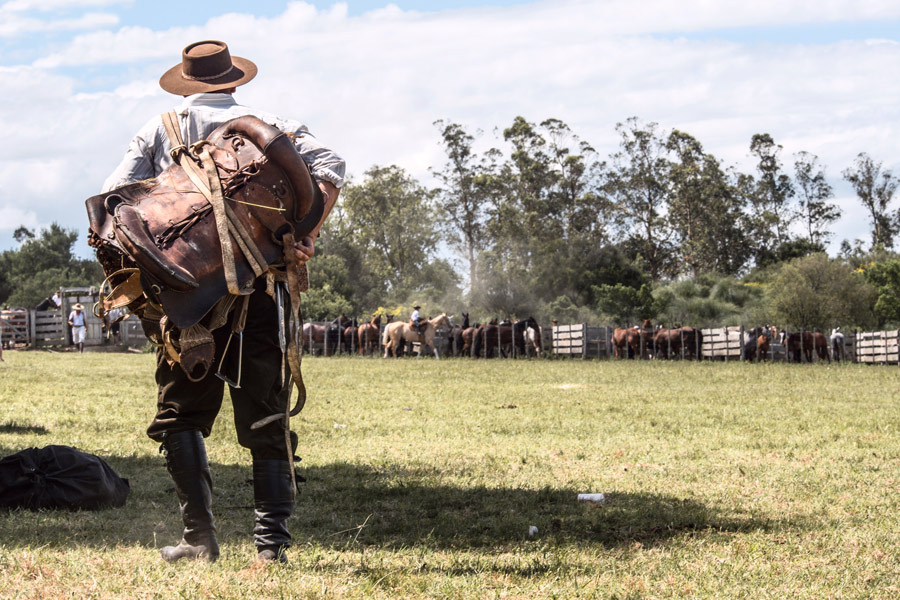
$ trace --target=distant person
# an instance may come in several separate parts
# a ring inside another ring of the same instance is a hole
[[[84,343],[86,328],[85,315],[83,311],[85,307],[80,303],[76,303],[73,307],[73,309],[68,318],[68,324],[72,329],[72,340],[80,354],[84,352]]]
[[[56,308],[57,308],[61,307],[62,303],[61,290],[59,290],[52,295],[50,299],[55,304]]]
[[[421,328],[421,319],[419,311],[422,306],[415,305],[411,314],[410,320],[410,324],[414,327],[416,331],[420,334],[422,333]]]

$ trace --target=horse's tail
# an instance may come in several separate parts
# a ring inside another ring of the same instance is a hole
[[[473,334],[473,356],[478,359],[481,355],[481,348],[482,344],[483,330],[477,329]]]
[[[389,333],[389,329],[390,328],[386,327],[383,333],[382,341],[382,345],[385,346],[387,345],[390,339]]]

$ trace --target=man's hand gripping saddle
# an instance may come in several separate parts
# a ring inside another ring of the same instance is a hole
[[[191,379],[201,379],[212,365],[214,348],[210,331],[224,325],[237,300],[252,293],[255,278],[268,274],[270,294],[278,281],[287,281],[295,328],[299,329],[299,293],[305,282],[305,266],[297,262],[293,242],[312,232],[323,214],[323,197],[288,135],[252,116],[243,116],[224,123],[205,140],[188,147],[183,144],[175,113],[163,114],[175,163],[154,179],[134,183],[86,200],[90,226],[89,240],[113,290],[97,305],[95,312],[102,313],[124,305],[140,317],[147,338],[165,348],[169,362],[178,362]],[[299,372],[299,346],[295,335],[290,335],[287,358],[301,394],[300,403],[305,399]],[[241,331],[246,308],[246,298],[243,309],[234,310],[233,331]]]

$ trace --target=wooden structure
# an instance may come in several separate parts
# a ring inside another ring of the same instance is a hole
[[[891,330],[889,331],[861,332],[856,333],[855,338],[856,344],[850,355],[854,357],[855,361],[865,363],[900,364],[900,330]]]
[[[114,347],[112,341],[107,335],[102,320],[93,315],[93,306],[99,295],[94,287],[78,287],[76,288],[62,288],[60,292],[62,303],[58,309],[40,311],[21,308],[5,309],[0,312],[0,342],[5,348],[24,347],[33,349],[52,347],[63,347],[72,345],[71,329],[66,322],[76,303],[82,303],[86,326],[85,345],[86,350]],[[138,319],[130,318],[120,321],[119,346],[144,346],[147,342]]]

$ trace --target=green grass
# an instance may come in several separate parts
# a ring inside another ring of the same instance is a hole
[[[897,598],[900,594],[900,455],[899,368],[883,366],[564,361],[389,360],[348,358],[306,358],[303,373],[311,394],[306,409],[293,422],[301,437],[302,473],[307,479],[290,526],[295,538],[289,567],[264,568],[254,564],[249,453],[238,446],[227,401],[208,444],[215,486],[214,503],[223,555],[216,564],[163,564],[157,549],[180,538],[180,524],[173,489],[156,445],[143,434],[156,406],[152,355],[6,353],[0,367],[0,450],[3,456],[28,447],[62,443],[99,455],[132,484],[126,508],[91,512],[0,512],[0,598]],[[604,492],[609,500],[603,506],[576,502],[581,492]]]

